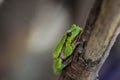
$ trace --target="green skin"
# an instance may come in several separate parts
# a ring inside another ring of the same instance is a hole
[[[60,57],[61,53],[63,49],[64,46],[64,50],[63,53],[65,58],[66,58],[71,55],[75,47],[75,44],[73,43],[72,42],[77,35],[82,31],[82,27],[81,29],[80,27],[75,25],[76,24],[73,24],[70,29],[65,32],[67,33],[65,33],[56,47],[53,53],[53,58],[54,60],[53,65],[53,69],[55,74],[59,74],[65,66],[62,62],[63,59]]]

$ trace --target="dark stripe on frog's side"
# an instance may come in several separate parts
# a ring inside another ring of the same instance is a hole
[[[64,44],[63,45],[61,52],[61,54],[57,57],[61,57],[63,60],[62,55],[63,54],[65,54],[63,52],[66,45],[66,42],[69,36],[71,36],[72,33],[71,32],[67,32],[66,34],[67,36]]]

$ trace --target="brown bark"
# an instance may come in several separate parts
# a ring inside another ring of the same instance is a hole
[[[120,31],[120,27],[118,27],[118,26],[120,22],[120,0],[100,0],[99,4],[98,5],[98,0],[95,1],[97,1],[91,11],[88,18],[86,25],[82,34],[79,39],[80,45],[76,46],[76,48],[73,53],[68,60],[70,59],[71,63],[64,69],[60,76],[59,80],[95,80],[98,75],[98,73],[100,69],[107,57],[111,48],[114,43],[117,36]]]

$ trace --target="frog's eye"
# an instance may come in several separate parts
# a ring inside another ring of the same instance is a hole
[[[68,32],[67,35],[67,36],[71,36],[72,34],[72,32]]]

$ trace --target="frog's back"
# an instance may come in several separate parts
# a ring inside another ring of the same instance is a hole
[[[65,35],[64,34],[61,40],[60,40],[55,49],[53,53],[53,58],[58,58],[62,50],[64,44],[67,36]]]

